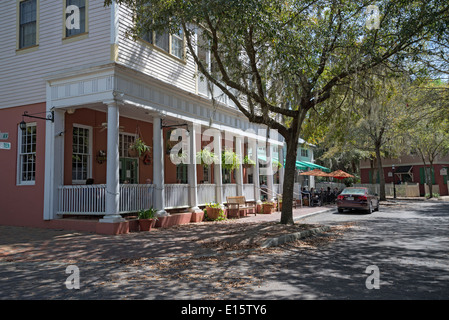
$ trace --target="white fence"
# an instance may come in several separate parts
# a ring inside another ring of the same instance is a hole
[[[199,184],[197,190],[198,204],[200,205],[204,205],[208,203],[211,203],[216,202],[216,185],[214,184]]]
[[[396,197],[420,197],[419,184],[417,183],[409,183],[399,184],[393,185],[392,183],[388,184],[386,182],[385,187],[385,192],[386,196],[390,197],[394,197],[394,189],[396,189]],[[370,189],[372,193],[380,194],[380,184],[354,184],[354,187],[366,187]],[[440,190],[437,185],[435,190]],[[435,192],[437,191],[432,191]]]
[[[60,186],[58,189],[58,207],[57,214],[104,214],[105,210],[105,203],[106,185],[102,184],[103,185],[82,185]]]
[[[99,184],[97,185],[74,185],[60,186],[58,189],[58,214],[70,214],[101,215],[105,213],[105,206],[106,184]],[[153,206],[153,185],[145,184],[141,185],[137,184],[120,184],[120,213],[125,213],[136,212],[142,209],[147,209]]]
[[[255,200],[255,191],[254,184],[243,184],[243,195],[244,195],[246,200],[251,200],[249,201]]]
[[[98,184],[96,185],[72,185],[60,186],[58,189],[58,203],[57,214],[101,215],[105,214],[106,184]],[[149,208],[154,206],[154,185],[144,184],[120,184],[120,213],[130,213]],[[168,184],[164,186],[165,194],[165,209],[189,207],[189,184]],[[211,202],[216,202],[216,188],[215,184],[199,184],[197,189],[198,201],[198,205],[204,205]],[[237,184],[223,184],[222,188],[223,196],[223,200],[226,201],[226,197],[237,196]],[[255,192],[253,184],[243,184],[243,192],[247,200],[255,200]]]
[[[237,196],[237,184],[224,184],[222,185],[223,197],[223,201],[226,202],[226,197],[230,197]]]
[[[165,184],[165,208],[188,207],[189,203],[189,184]]]

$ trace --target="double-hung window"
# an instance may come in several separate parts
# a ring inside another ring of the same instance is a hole
[[[21,130],[19,127],[18,140],[18,185],[29,185],[35,183],[36,173],[36,131],[36,123],[27,123],[27,126],[25,130]]]
[[[91,127],[84,126],[78,125],[74,125],[73,128],[72,155],[72,183],[79,184],[85,183],[87,179],[91,177],[91,173],[92,151],[91,152],[92,138]]]
[[[64,31],[65,29],[64,37],[66,38],[81,34],[87,33],[87,0],[65,0],[65,8]]]
[[[164,31],[163,32],[159,31],[151,31],[146,32],[141,35],[141,39],[170,54],[180,59],[184,59],[184,39],[182,30],[181,29],[174,34],[170,34]]]
[[[18,2],[18,7],[19,11],[18,16],[18,49],[22,49],[30,47],[37,45],[38,23],[38,0],[27,0]]]

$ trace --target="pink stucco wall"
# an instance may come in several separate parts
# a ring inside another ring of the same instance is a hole
[[[18,126],[22,119],[22,114],[26,111],[31,114],[41,112],[45,112],[45,103],[39,103],[30,105],[5,109],[0,109],[0,131],[9,133],[9,138],[1,141],[11,142],[11,150],[0,150],[0,225],[33,226],[39,227],[44,225],[43,216],[44,190],[45,137],[45,120],[24,118],[25,122],[34,122],[37,124],[36,167],[36,176],[34,185],[17,185],[18,131]]]

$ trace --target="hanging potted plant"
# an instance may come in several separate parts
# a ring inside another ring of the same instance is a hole
[[[196,163],[204,166],[207,167],[213,163],[216,162],[218,162],[218,157],[215,153],[211,152],[209,148],[207,147],[197,152],[196,155]]]
[[[274,171],[281,169],[283,166],[280,162],[276,160],[272,160],[272,166],[273,170],[276,170]]]
[[[245,168],[249,168],[255,165],[256,163],[255,161],[250,158],[246,155],[243,160],[243,162],[242,166]]]
[[[139,137],[140,138],[136,138],[134,142],[129,146],[128,151],[129,156],[134,157],[140,157],[151,150],[151,147],[146,145],[143,140]]]
[[[157,210],[152,208],[145,210],[140,210],[138,214],[139,223],[140,229],[140,231],[150,231],[155,225],[157,220],[156,214]]]
[[[240,167],[240,160],[236,153],[229,149],[225,149],[222,153],[222,167],[223,169],[227,169],[231,171]]]

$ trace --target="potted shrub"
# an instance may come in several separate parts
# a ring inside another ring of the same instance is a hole
[[[215,203],[207,203],[204,212],[204,220],[217,221],[222,220],[226,220],[226,216],[224,212],[224,211],[219,204]]]
[[[249,168],[255,165],[256,164],[254,160],[251,159],[246,155],[243,160],[243,162],[242,166],[245,168]]]
[[[275,212],[276,204],[272,202],[264,202],[262,205],[263,213],[266,214],[273,214],[271,213]]]
[[[155,226],[157,219],[156,214],[157,210],[152,208],[145,210],[140,210],[138,214],[139,224],[141,232],[142,231],[149,231]]]
[[[138,138],[129,146],[128,151],[129,156],[134,157],[140,157],[147,152],[149,152],[151,148],[145,144],[143,140],[140,138]]]
[[[222,167],[223,169],[227,169],[231,171],[238,168],[240,165],[240,161],[238,155],[230,149],[227,149],[222,152]]]
[[[206,147],[200,151],[199,150],[196,154],[196,163],[204,166],[207,167],[213,163],[216,162],[218,162],[218,157],[215,153],[211,152],[209,148]]]

